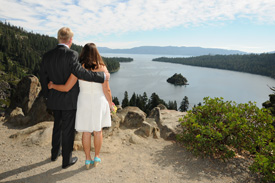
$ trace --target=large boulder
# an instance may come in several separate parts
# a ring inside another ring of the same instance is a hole
[[[126,107],[126,108],[122,110],[122,111],[126,113],[124,120],[123,125],[128,128],[137,128],[142,126],[143,121],[145,121],[146,117],[146,113],[141,110],[137,107]]]
[[[33,75],[31,75],[24,77],[18,84],[16,90],[16,91],[11,101],[10,108],[9,106],[10,110],[11,111],[17,107],[23,108],[22,109],[25,116],[28,115],[29,112],[38,95],[41,90],[41,85],[38,78],[37,77]]]

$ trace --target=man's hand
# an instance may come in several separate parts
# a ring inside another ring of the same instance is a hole
[[[105,74],[105,80],[107,80],[107,82],[110,78],[110,73],[108,72],[104,72]]]

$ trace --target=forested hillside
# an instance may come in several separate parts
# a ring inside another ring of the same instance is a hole
[[[195,66],[214,68],[221,69],[236,71],[245,72],[249,73],[262,75],[267,76],[273,78],[275,78],[275,53],[264,53],[262,54],[258,54],[236,55],[209,55],[193,57],[183,58],[172,58],[162,57],[153,59],[153,61],[165,62],[176,63]]]
[[[26,74],[33,74],[39,77],[38,73],[40,68],[41,59],[44,53],[49,50],[55,47],[58,43],[56,38],[31,32],[26,32],[23,28],[10,25],[9,23],[4,23],[0,21],[0,60],[1,62],[0,69],[16,77],[20,78]],[[118,70],[120,66],[119,59],[102,58],[105,61],[109,71],[113,72]],[[71,49],[75,50],[80,53],[82,46],[80,46],[73,44]]]

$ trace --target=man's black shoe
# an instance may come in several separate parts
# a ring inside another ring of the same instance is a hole
[[[66,165],[62,165],[62,168],[65,169],[73,165],[77,162],[78,158],[76,157],[72,157],[70,162],[68,162],[70,163]]]
[[[51,157],[51,161],[56,161],[57,159],[61,154],[62,153],[60,149],[56,157],[51,156],[53,157]]]

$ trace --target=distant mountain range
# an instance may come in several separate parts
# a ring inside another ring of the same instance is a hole
[[[141,47],[136,47],[128,49],[112,49],[105,47],[98,47],[99,52],[102,53],[115,53],[136,54],[146,54],[167,55],[179,55],[190,56],[211,55],[223,55],[242,54],[246,54],[248,53],[236,50],[232,50],[213,48],[192,47],[188,47],[182,46],[183,47],[169,46],[163,46],[165,47],[157,46],[139,46]]]

